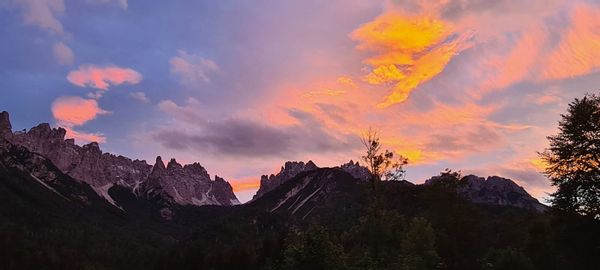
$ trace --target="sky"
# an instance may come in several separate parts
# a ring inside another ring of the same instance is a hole
[[[13,129],[28,129],[43,121],[67,129],[67,135],[81,145],[96,140],[104,151],[154,162],[155,157],[175,158],[181,163],[200,162],[209,172],[228,179],[241,202],[250,199],[258,187],[260,175],[276,173],[286,160],[313,161],[320,166],[336,166],[351,160],[360,160],[362,149],[360,138],[369,127],[378,130],[384,147],[409,158],[406,179],[418,183],[448,168],[482,176],[497,175],[513,179],[542,202],[553,189],[541,172],[544,166],[536,154],[547,146],[546,136],[557,133],[557,122],[571,100],[600,90],[600,0],[497,0],[401,0],[203,1],[95,0],[0,0],[0,110],[10,111]]]

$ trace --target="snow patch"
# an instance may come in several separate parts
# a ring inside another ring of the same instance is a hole
[[[322,186],[320,187],[304,199],[292,212],[293,215],[299,208],[300,208],[310,199],[318,192],[324,187]]]
[[[32,174],[29,175],[45,187],[57,194],[61,197],[69,201],[69,199],[63,195],[61,194],[52,187],[50,186],[46,183]]]
[[[310,178],[306,177],[307,178],[304,178],[301,186],[297,186],[292,189],[285,194],[285,198],[278,203],[274,208],[269,211],[272,212],[276,210],[280,207],[290,198],[294,196],[303,189],[307,186],[310,181]]]
[[[124,211],[124,209],[116,203],[112,197],[110,196],[108,191],[113,185],[114,184],[110,183],[103,186],[98,187],[92,186],[92,187],[97,194],[101,197],[102,197],[106,200],[111,204],[120,209]]]
[[[175,198],[174,198],[177,203],[181,204],[185,204],[185,202],[184,198],[180,195],[178,191],[175,187],[175,186],[172,187],[174,191]]]

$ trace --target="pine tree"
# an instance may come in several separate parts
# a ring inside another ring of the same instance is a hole
[[[593,217],[600,218],[600,96],[588,93],[584,98],[575,100],[569,104],[566,114],[562,115],[562,119],[559,123],[559,134],[547,137],[551,146],[540,154],[542,158],[547,164],[545,173],[557,190],[552,196],[551,201],[554,207],[563,210]]]

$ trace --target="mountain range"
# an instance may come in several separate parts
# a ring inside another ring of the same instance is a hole
[[[471,241],[496,241],[500,245],[505,245],[501,230],[510,227],[508,238],[529,229],[519,223],[548,217],[551,209],[540,203],[512,180],[496,176],[486,178],[470,175],[458,178],[443,173],[417,185],[407,181],[382,181],[375,192],[371,187],[369,170],[354,160],[336,167],[321,168],[313,162],[289,161],[282,166],[279,172],[261,177],[259,189],[251,201],[240,205],[228,181],[215,175],[213,179],[199,163],[182,165],[172,158],[166,165],[159,155],[152,166],[148,162],[102,152],[97,142],[79,146],[71,139],[65,139],[65,130],[41,124],[28,130],[13,132],[8,113],[2,111],[0,118],[0,230],[0,245],[11,246],[10,252],[0,252],[0,260],[14,263],[8,269],[36,268],[50,261],[48,269],[81,269],[91,265],[109,269],[153,268],[158,269],[195,269],[191,265],[205,265],[204,269],[261,269],[265,265],[272,265],[285,248],[290,233],[311,224],[322,224],[333,231],[348,231],[365,221],[363,215],[373,208],[392,209],[403,216],[427,216],[435,226],[447,226],[444,237],[463,237],[457,226],[467,228],[478,221],[486,224],[472,230],[482,230]],[[473,261],[486,254],[473,248]]]

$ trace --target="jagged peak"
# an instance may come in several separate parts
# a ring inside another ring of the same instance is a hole
[[[9,113],[5,111],[1,111],[3,112],[0,112],[0,136],[5,136],[11,134],[12,134],[12,127],[10,121]]]
[[[197,162],[193,162],[195,163],[184,165],[183,169],[193,174],[209,175],[206,169],[199,163]]]
[[[65,134],[66,136],[66,131],[65,129],[61,127],[55,128],[51,128],[50,124],[46,123],[42,123],[30,129],[27,133],[28,134],[32,134],[36,137],[40,138],[44,138],[60,140],[64,140]]]
[[[154,173],[156,171],[162,171],[166,169],[163,161],[162,160],[161,156],[157,156],[156,159],[155,163],[153,167],[152,173]]]
[[[176,168],[183,168],[182,165],[177,162],[175,158],[171,158],[167,165],[166,169],[168,170],[172,170]]]
[[[83,149],[93,152],[102,153],[100,149],[99,144],[96,142],[91,142],[83,146]]]

